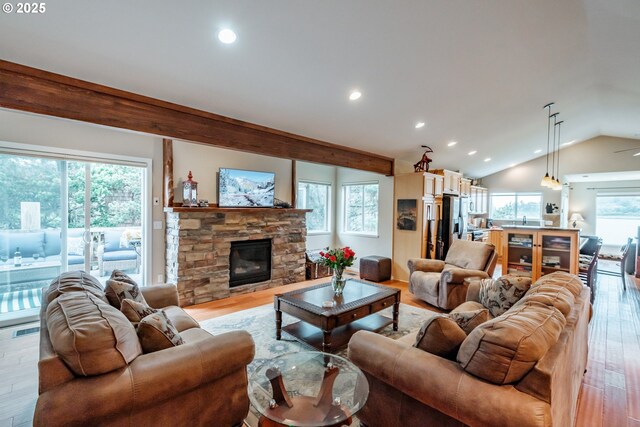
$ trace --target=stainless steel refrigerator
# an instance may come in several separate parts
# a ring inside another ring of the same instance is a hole
[[[468,207],[469,199],[450,195],[445,195],[443,198],[441,219],[438,225],[436,251],[436,257],[444,261],[449,248],[454,240],[459,239],[466,239],[468,216]]]

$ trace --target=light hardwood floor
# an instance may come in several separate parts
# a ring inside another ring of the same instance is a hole
[[[589,355],[588,371],[585,376],[578,408],[577,427],[640,427],[640,280],[627,276],[627,290],[623,291],[620,278],[600,275],[598,293],[590,326]],[[13,331],[38,325],[30,325],[0,329],[0,427],[25,427],[31,425],[37,394],[38,333],[12,339]],[[199,321],[262,305],[272,303],[274,294],[311,285],[327,279],[322,279],[237,296],[188,308],[189,313]],[[434,308],[409,294],[406,282],[388,281],[386,285],[402,289],[402,303],[434,310]]]

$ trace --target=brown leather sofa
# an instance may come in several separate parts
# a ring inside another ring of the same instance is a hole
[[[133,354],[135,358],[117,369],[95,375],[78,375],[54,350],[47,323],[47,309],[57,298],[86,299],[103,311],[105,308],[95,290],[83,291],[79,283],[88,280],[84,272],[65,273],[67,279],[78,278],[72,293],[62,293],[51,288],[44,292],[41,316],[39,375],[39,394],[34,417],[34,426],[240,426],[248,413],[249,405],[247,390],[247,366],[254,358],[254,342],[246,331],[236,331],[214,336],[200,328],[197,322],[179,307],[176,287],[171,284],[140,288],[150,307],[162,308],[178,330],[185,344],[146,354]],[[113,336],[129,334],[129,343],[122,341],[109,351],[125,354],[139,344],[135,332],[131,339],[129,327],[116,315],[107,321],[112,328],[99,328],[92,324],[78,325],[73,334],[91,336],[89,343],[107,340],[113,341]],[[83,354],[89,351],[79,347],[74,349],[91,369],[106,371],[110,369],[107,364],[113,361],[112,356]],[[122,314],[109,306],[112,315]],[[75,313],[69,312],[64,315],[72,318]]]
[[[492,276],[497,262],[497,256],[494,245],[476,241],[455,240],[449,249],[445,260],[415,259],[409,259],[408,266],[410,274],[409,285],[409,291],[417,297],[434,306],[449,310],[454,308],[464,302],[467,289],[463,279],[473,277],[486,278]]]
[[[513,311],[523,310],[523,305],[514,306],[505,313],[477,327],[488,326],[490,321],[493,341],[485,339],[484,346],[476,348],[476,354],[464,351],[466,341],[474,338],[475,328],[460,347],[456,361],[437,356],[414,347],[415,333],[396,340],[373,333],[362,331],[355,334],[349,344],[348,357],[363,370],[369,382],[370,392],[366,406],[357,414],[361,421],[368,427],[455,426],[557,426],[561,427],[574,425],[578,395],[587,361],[588,327],[591,311],[589,288],[578,281],[572,304],[566,302],[562,314],[555,307],[543,306],[544,297],[532,296],[537,301],[528,303],[528,310],[552,310],[556,316],[563,316],[564,328],[557,327],[559,336],[546,352],[520,380],[503,384],[496,384],[468,372],[463,366],[469,358],[477,356],[485,362],[474,368],[489,370],[493,362],[500,369],[510,369],[524,360],[513,360],[511,365],[503,362],[506,347],[499,345],[501,331]],[[473,284],[468,288],[468,305],[478,304],[478,286]],[[546,275],[538,281],[553,280],[557,285],[558,277],[545,279]],[[568,280],[578,280],[575,275]]]

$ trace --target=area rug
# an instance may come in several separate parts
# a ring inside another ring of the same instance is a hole
[[[315,350],[310,346],[299,342],[283,331],[281,340],[275,340],[275,317],[273,305],[268,304],[262,306],[207,320],[200,323],[202,328],[214,335],[236,330],[244,330],[250,333],[254,340],[256,348],[255,358],[248,367],[249,376],[262,364],[280,355],[293,352]],[[434,312],[404,304],[400,304],[399,326],[398,331],[393,331],[392,324],[386,327],[378,333],[393,339],[397,339],[413,331],[417,331],[425,319],[434,314]],[[257,426],[257,413],[252,406],[246,422],[251,427]],[[283,327],[299,320],[283,313]],[[378,313],[392,318],[392,307]],[[335,353],[341,356],[346,356],[347,350],[346,348]],[[356,427],[360,424],[355,419],[351,427]]]
[[[214,335],[236,330],[246,330],[252,335],[256,348],[255,358],[248,368],[249,374],[266,361],[270,360],[279,355],[299,351],[316,350],[312,347],[299,342],[283,331],[281,340],[275,340],[275,317],[274,308],[272,304],[262,306],[211,319],[201,322],[201,327]],[[434,313],[430,311],[401,303],[400,307],[399,324],[399,331],[393,331],[392,324],[386,327],[378,333],[393,339],[397,339],[420,327],[425,319]],[[283,327],[299,320],[283,312]],[[391,307],[378,313],[392,318]],[[335,353],[342,356],[346,356],[346,348]]]

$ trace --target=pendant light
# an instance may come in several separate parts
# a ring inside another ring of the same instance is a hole
[[[543,108],[548,110],[548,131],[546,159],[546,172],[545,176],[541,179],[540,185],[544,187],[550,187],[552,181],[549,175],[549,164],[550,134],[551,112],[551,107],[555,104],[552,102],[544,106]]]
[[[553,190],[559,191],[562,189],[562,185],[559,179],[560,175],[559,173],[560,155],[560,137],[561,125],[564,121],[560,121],[556,123],[555,122],[554,126],[557,126],[558,130],[557,135],[558,135],[557,150],[557,157],[556,178],[555,183],[553,187]]]
[[[552,176],[548,182],[547,187],[553,190],[556,182],[555,173],[556,145],[556,129],[557,117],[559,113],[558,111],[550,116],[554,122],[553,131],[554,129],[553,136],[552,159],[552,169],[551,167]]]

